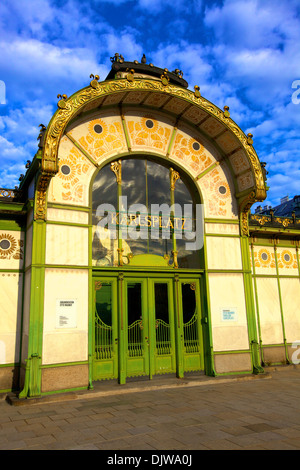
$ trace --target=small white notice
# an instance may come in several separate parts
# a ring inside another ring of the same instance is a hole
[[[235,308],[229,308],[227,309],[222,309],[222,321],[237,321],[238,319],[237,309]]]
[[[77,328],[77,299],[56,299],[56,328]]]

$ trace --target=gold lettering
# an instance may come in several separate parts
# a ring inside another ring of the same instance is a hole
[[[167,229],[169,227],[174,228],[173,224],[170,217],[166,226]]]
[[[127,214],[123,214],[122,217],[120,224],[122,226],[127,226],[128,219],[127,218]]]
[[[116,224],[117,222],[117,218],[118,214],[116,212],[112,212],[111,215],[111,222],[112,224]]]
[[[178,222],[180,219],[181,218],[176,218],[175,216],[174,220],[175,224],[175,228],[178,229]]]
[[[136,221],[137,219],[137,215],[130,215],[129,218],[129,224],[131,225],[132,222],[136,223],[134,224],[137,225]]]
[[[158,222],[159,221],[159,217],[157,216],[152,216],[153,226],[154,228],[155,226],[155,222]]]

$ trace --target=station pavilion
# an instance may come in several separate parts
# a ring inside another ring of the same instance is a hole
[[[289,217],[280,217],[275,214],[251,214],[252,204],[266,200],[267,187],[266,172],[253,147],[253,135],[245,134],[231,118],[229,108],[220,109],[200,95],[199,87],[189,90],[180,70],[170,71],[148,64],[144,55],[141,61],[127,62],[117,53],[112,59],[111,70],[104,81],[92,75],[87,86],[70,96],[59,95],[58,108],[47,126],[41,125],[37,152],[16,189],[0,189],[0,392],[15,391],[20,398],[37,397],[56,392],[93,388],[96,381],[115,380],[121,385],[138,377],[152,378],[158,375],[184,377],[194,372],[213,376],[233,374],[261,374],[269,364],[290,364],[295,362],[295,344],[300,338],[300,266],[299,257],[300,219],[293,214]]]

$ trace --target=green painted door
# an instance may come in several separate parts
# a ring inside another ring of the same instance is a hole
[[[94,280],[95,303],[93,380],[117,378],[120,383],[125,383],[127,377],[147,376],[151,379],[153,375],[169,373],[176,373],[180,377],[184,377],[184,372],[204,369],[204,360],[201,321],[199,281],[194,279],[177,280],[154,277],[141,277],[139,278],[128,277],[112,278],[98,278]]]
[[[176,356],[175,339],[174,306],[173,281],[161,279],[148,279],[149,305],[151,309],[150,338],[151,350],[151,358],[150,356],[151,365],[150,369],[152,374],[160,374],[176,372]]]
[[[166,373],[175,372],[176,368],[174,326],[173,299],[172,282],[167,280],[153,279],[131,279],[125,281],[125,308],[127,320],[126,365],[126,377],[146,375],[152,378],[153,375]]]
[[[94,321],[93,344],[94,357],[93,364],[93,380],[118,378],[118,339],[117,316],[117,280],[109,278],[102,278],[100,279],[94,279],[94,294],[95,302]]]
[[[147,279],[138,280],[136,279],[125,279],[125,296],[124,300],[125,322],[125,335],[124,342],[125,350],[119,353],[124,355],[126,359],[125,368],[125,373],[126,377],[146,375],[150,375],[149,346],[149,321],[147,295]]]
[[[176,327],[177,335],[177,353],[178,375],[183,376],[184,372],[204,370],[204,357],[203,340],[201,318],[201,310],[199,284],[199,279],[186,279],[177,281],[177,323]]]

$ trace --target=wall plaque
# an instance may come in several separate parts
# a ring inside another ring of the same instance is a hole
[[[77,328],[77,299],[56,299],[56,328]]]
[[[225,309],[222,309],[221,312],[221,317],[222,321],[228,322],[237,321],[238,319],[237,309],[235,308],[229,308]]]

